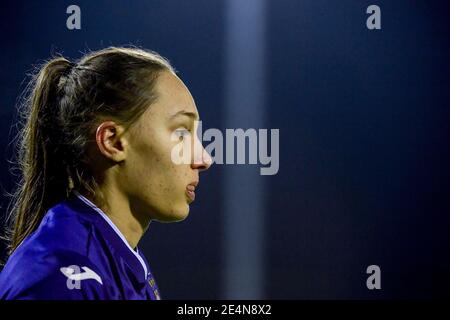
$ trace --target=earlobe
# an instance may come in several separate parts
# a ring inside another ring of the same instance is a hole
[[[125,160],[125,148],[126,144],[123,134],[124,128],[113,121],[105,121],[98,126],[96,132],[96,143],[100,153],[109,159],[115,162],[119,162]]]

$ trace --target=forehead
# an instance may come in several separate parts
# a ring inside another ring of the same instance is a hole
[[[192,96],[185,84],[173,73],[168,71],[160,74],[157,80],[155,88],[158,97],[156,102],[159,106],[157,111],[161,112],[169,118],[178,112],[183,111],[191,112],[197,114],[198,112]]]

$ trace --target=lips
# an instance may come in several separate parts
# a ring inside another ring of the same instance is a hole
[[[186,186],[186,194],[191,201],[191,202],[195,200],[195,189],[198,184],[198,180],[197,182],[190,183],[190,184]]]

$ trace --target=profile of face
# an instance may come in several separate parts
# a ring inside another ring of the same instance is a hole
[[[195,188],[199,182],[199,172],[208,169],[212,162],[210,155],[205,151],[196,133],[199,116],[195,103],[189,91],[182,81],[173,72],[165,71],[158,76],[155,88],[158,98],[122,136],[120,150],[114,156],[121,162],[114,174],[117,185],[128,200],[133,212],[147,215],[150,219],[164,222],[179,221],[185,219],[189,212],[189,204],[195,199]],[[172,160],[172,149],[181,142],[198,150],[193,150],[190,163],[178,164]],[[174,140],[174,132],[178,138]]]

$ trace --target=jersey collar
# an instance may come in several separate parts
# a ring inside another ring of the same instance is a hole
[[[122,248],[125,248],[121,252],[125,252],[125,255],[133,257],[133,261],[132,265],[137,266],[135,265],[139,264],[144,276],[144,280],[146,281],[149,273],[148,266],[139,252],[137,247],[135,251],[131,247],[124,236],[117,227],[107,215],[106,213],[102,211],[99,207],[75,190],[72,190],[76,197],[80,200],[86,205],[100,215],[102,219],[105,222],[109,229],[112,229],[114,234],[120,239],[118,242],[120,243]],[[104,232],[109,234],[112,232]]]

